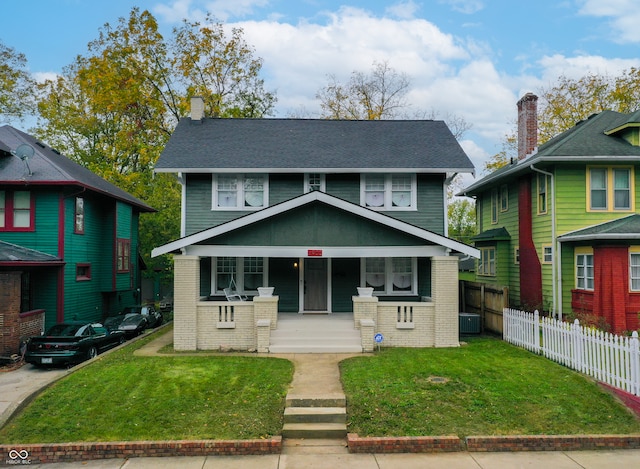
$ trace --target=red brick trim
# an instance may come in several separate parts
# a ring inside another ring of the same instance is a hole
[[[347,436],[348,449],[350,453],[427,453],[464,451],[463,443],[458,436],[443,436],[429,437],[425,436],[415,437],[360,437],[356,434],[350,432]]]
[[[466,438],[466,447],[469,452],[502,452],[525,451],[559,451],[592,450],[604,449],[608,450],[621,449],[640,449],[640,435],[533,435],[529,436],[475,436]]]
[[[281,454],[282,439],[279,435],[268,439],[242,440],[202,440],[188,441],[184,440],[92,443],[46,444],[6,444],[0,445],[0,466],[7,460],[9,454],[29,454],[25,459],[33,463],[53,463],[118,458],[183,456],[252,455]]]
[[[544,435],[522,436],[470,436],[463,440],[455,436],[425,437],[360,437],[356,434],[350,432],[347,436],[349,453],[427,453],[465,451],[474,452],[505,452],[528,451],[558,451],[591,450],[640,449],[640,435]]]

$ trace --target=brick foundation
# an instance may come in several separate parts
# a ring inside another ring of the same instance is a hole
[[[53,463],[117,458],[152,457],[188,456],[256,455],[277,454],[281,453],[282,441],[281,436],[276,436],[269,439],[237,440],[154,441],[94,443],[80,443],[54,444],[0,445],[0,453],[4,458],[0,460],[0,466],[10,464],[7,455],[13,450],[28,455],[26,459],[32,463]]]

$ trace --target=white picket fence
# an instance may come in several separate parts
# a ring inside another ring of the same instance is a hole
[[[503,309],[503,337],[505,341],[542,355],[554,361],[590,376],[597,380],[640,397],[640,351],[638,334],[635,330],[631,337],[622,337],[580,325],[577,318],[573,324],[546,317],[541,318],[537,310],[532,313],[507,308]]]

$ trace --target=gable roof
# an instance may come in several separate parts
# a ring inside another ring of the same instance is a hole
[[[621,218],[567,233],[557,237],[560,242],[568,241],[618,240],[640,239],[640,214],[632,214]]]
[[[640,115],[632,114],[624,114],[612,111],[603,111],[578,124],[541,145],[535,154],[523,160],[517,160],[508,165],[493,172],[461,191],[458,195],[474,195],[494,185],[503,183],[508,179],[532,171],[532,167],[543,167],[560,162],[584,164],[588,162],[619,162],[640,161],[640,147],[632,145],[624,139],[616,135],[616,132],[636,121]]]
[[[151,212],[156,211],[143,202],[56,151],[40,142],[32,136],[14,128],[8,125],[0,126],[0,183],[27,183],[31,185],[55,185],[64,184],[80,186],[127,203],[136,207],[142,212]],[[27,160],[28,165],[10,153],[22,144],[27,144],[34,149],[34,155]]]
[[[177,251],[181,249],[233,231],[270,218],[274,216],[317,201],[398,230],[421,239],[427,244],[434,244],[478,258],[480,252],[475,248],[438,234],[418,227],[381,213],[360,206],[336,197],[319,191],[314,191],[289,200],[216,226],[190,235],[153,249],[152,257]]]
[[[179,123],[156,164],[155,171],[162,172],[360,172],[364,170],[370,172],[459,172],[474,173],[473,165],[443,121],[423,120],[373,120],[369,121],[301,119],[203,119],[199,121],[184,117]]]

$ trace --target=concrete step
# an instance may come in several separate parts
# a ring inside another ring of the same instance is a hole
[[[284,423],[339,423],[346,424],[346,409],[343,407],[286,407],[284,414]]]
[[[334,439],[300,439],[291,438],[282,440],[282,455],[294,454],[311,455],[344,454],[349,454],[346,440],[344,438]]]
[[[294,438],[317,439],[326,439],[345,438],[347,434],[347,429],[346,424],[340,423],[287,423],[283,425],[282,436],[284,438]]]
[[[346,407],[346,397],[341,393],[332,393],[334,394],[326,395],[321,397],[304,395],[287,395],[285,405],[286,408],[300,407],[305,408],[311,407],[320,408],[327,407],[331,408],[334,407]]]
[[[271,344],[269,347],[269,353],[285,354],[302,353],[357,353],[362,353],[362,346],[353,344],[335,345],[312,344],[302,345],[297,345],[293,344],[289,345],[285,344],[280,345],[276,344]]]

